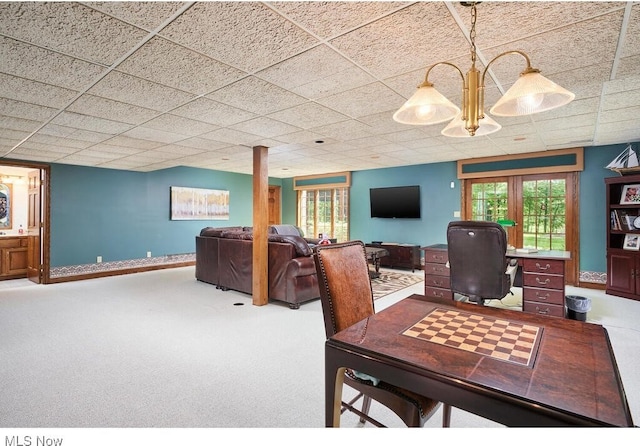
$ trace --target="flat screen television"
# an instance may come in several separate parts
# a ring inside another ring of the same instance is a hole
[[[404,186],[396,187],[374,188],[370,189],[371,218],[396,218],[417,219],[421,218],[420,186],[416,185],[414,186]]]

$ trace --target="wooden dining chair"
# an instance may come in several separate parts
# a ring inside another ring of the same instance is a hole
[[[315,248],[315,259],[326,333],[327,338],[363,319],[375,314],[373,294],[370,281],[365,246],[360,240],[328,245],[320,245]],[[369,411],[372,399],[387,407],[400,417],[408,427],[422,427],[441,405],[439,402],[369,376],[362,372],[347,369],[343,382],[359,393],[349,402],[342,401],[342,413],[348,410],[358,415],[362,424],[368,421],[379,427],[384,427],[381,423],[369,416]],[[449,427],[450,419],[450,406],[443,404],[443,427]],[[358,410],[354,405],[362,397],[362,409]]]

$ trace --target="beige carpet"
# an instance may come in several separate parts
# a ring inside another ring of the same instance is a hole
[[[371,280],[374,300],[423,281],[423,276],[394,271],[380,270],[380,278],[373,279]]]

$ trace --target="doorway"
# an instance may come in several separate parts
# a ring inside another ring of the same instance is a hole
[[[0,280],[8,280],[26,278],[35,283],[48,283],[49,277],[49,215],[47,203],[49,202],[49,184],[50,166],[35,163],[3,161],[0,165],[0,184],[5,184],[11,193],[7,201],[8,206],[1,233],[2,241],[0,248],[3,252],[0,262]]]

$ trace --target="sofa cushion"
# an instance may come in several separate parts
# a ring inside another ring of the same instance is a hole
[[[303,237],[302,231],[298,227],[293,225],[286,224],[284,225],[271,225],[268,232],[281,235],[290,235]]]
[[[302,237],[294,235],[269,234],[268,241],[273,242],[288,243],[294,246],[297,255],[302,256],[310,256],[313,252],[311,248],[308,244]]]

